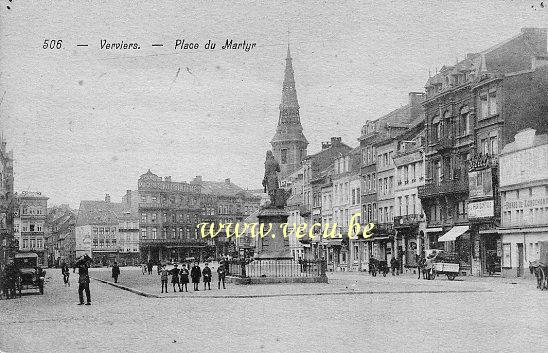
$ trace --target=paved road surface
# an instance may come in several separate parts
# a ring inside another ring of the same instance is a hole
[[[16,300],[0,300],[0,350],[6,352],[200,352],[204,351],[215,352],[361,352],[365,351],[416,352],[548,352],[548,293],[536,290],[531,281],[512,284],[507,280],[487,280],[467,279],[458,283],[445,280],[419,281],[410,276],[378,278],[352,273],[331,275],[330,284],[325,288],[296,285],[274,285],[251,288],[233,286],[225,291],[211,291],[212,295],[222,292],[230,296],[248,291],[259,295],[253,298],[209,298],[177,293],[177,297],[147,298],[95,281],[91,283],[93,306],[77,306],[77,287],[63,287],[60,270],[50,269],[45,295],[28,295]],[[300,294],[327,290],[351,293],[340,295],[300,296]],[[451,291],[443,293],[405,293],[421,287]],[[354,294],[366,288],[389,289],[393,293]],[[261,293],[293,295],[289,296],[260,297]],[[129,269],[122,268],[122,273],[129,277]],[[454,292],[461,289],[468,292]]]

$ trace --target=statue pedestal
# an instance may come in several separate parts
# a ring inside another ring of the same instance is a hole
[[[269,224],[273,225],[272,226],[270,233],[263,238],[259,237],[257,240],[257,259],[293,259],[290,249],[288,238],[284,238],[282,224],[288,223],[287,222],[289,214],[282,209],[270,207],[260,210],[258,216],[259,224],[264,224],[265,230],[269,229]]]

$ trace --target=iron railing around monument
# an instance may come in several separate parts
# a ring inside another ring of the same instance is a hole
[[[317,277],[326,275],[327,264],[325,260],[304,260],[282,259],[259,259],[243,260],[235,259],[227,262],[227,274],[232,276],[253,278],[262,277],[282,277],[286,278],[291,277]]]

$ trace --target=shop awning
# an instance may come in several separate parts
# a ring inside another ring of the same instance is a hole
[[[469,226],[455,226],[450,230],[439,238],[438,241],[441,242],[454,241],[460,236],[466,232],[469,228]]]

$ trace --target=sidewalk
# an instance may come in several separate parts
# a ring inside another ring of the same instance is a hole
[[[458,277],[453,281],[448,280],[444,275],[432,280],[417,279],[416,274],[408,273],[397,276],[390,275],[373,277],[365,272],[340,272],[328,273],[329,283],[276,284],[254,285],[237,285],[226,282],[226,289],[217,289],[217,279],[215,274],[211,284],[211,290],[203,291],[203,283],[200,283],[199,291],[193,291],[192,283],[188,284],[189,292],[173,292],[173,285],[168,283],[169,293],[160,293],[160,278],[154,271],[152,275],[143,274],[139,268],[122,268],[121,274],[118,280],[119,284],[114,284],[108,271],[94,269],[90,271],[91,277],[106,284],[112,285],[139,295],[155,298],[240,298],[286,296],[309,296],[355,294],[424,293],[486,292],[496,289],[504,291],[531,291],[536,290],[534,282],[526,280],[515,281],[504,278]],[[515,283],[519,285],[510,285]]]

